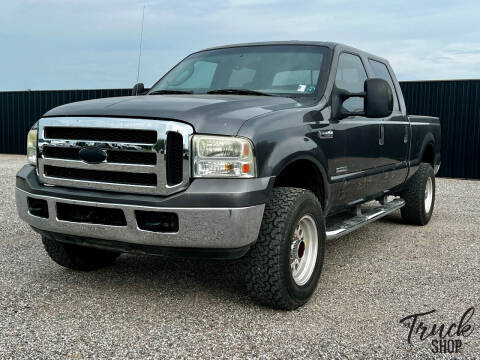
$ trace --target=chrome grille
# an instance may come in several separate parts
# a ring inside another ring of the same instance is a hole
[[[62,118],[42,118],[39,122],[38,149],[38,167],[39,177],[42,183],[53,185],[111,191],[166,195],[185,189],[188,185],[190,177],[190,137],[194,130],[191,126],[178,122],[159,120],[143,120],[139,119],[78,117]],[[106,158],[102,163],[93,164],[80,160],[79,151],[87,147],[98,148],[105,151]]]

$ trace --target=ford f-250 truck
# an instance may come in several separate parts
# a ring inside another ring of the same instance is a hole
[[[435,175],[440,165],[440,123],[435,117],[408,116],[400,87],[388,62],[381,58],[341,44],[291,41],[232,45],[203,50],[188,56],[164,76],[145,94],[143,84],[134,85],[133,96],[92,100],[64,105],[49,111],[32,127],[27,140],[28,164],[18,172],[16,182],[16,201],[20,217],[39,233],[49,256],[60,265],[77,270],[92,270],[110,264],[124,251],[174,256],[190,256],[238,260],[238,267],[252,296],[262,303],[276,308],[293,309],[306,302],[315,290],[321,272],[326,239],[336,238],[398,209],[406,223],[424,225],[431,219],[435,198]],[[339,213],[343,219],[326,226],[326,220]],[[360,205],[379,202],[377,207]]]

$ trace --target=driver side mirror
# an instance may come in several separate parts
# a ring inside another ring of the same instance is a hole
[[[132,96],[143,95],[143,94],[145,91],[144,84],[142,83],[136,83],[132,89],[132,93],[131,94]]]
[[[358,93],[351,93],[343,89],[339,89],[335,87],[332,96],[332,118],[336,120],[340,120],[346,117],[355,115],[364,116],[372,118],[380,118],[389,116],[393,110],[393,94],[389,84],[383,79],[375,78],[365,80],[364,85],[364,92]],[[350,112],[343,108],[343,102],[352,97],[362,97],[364,100],[364,111],[354,112]]]

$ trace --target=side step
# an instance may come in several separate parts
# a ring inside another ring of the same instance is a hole
[[[357,207],[357,215],[342,222],[334,225],[326,229],[326,234],[327,240],[335,239],[351,232],[361,227],[366,224],[379,219],[401,208],[405,205],[405,200],[401,199],[395,199],[391,201],[383,203],[381,206],[372,209],[368,209],[365,213],[361,213],[360,207]]]

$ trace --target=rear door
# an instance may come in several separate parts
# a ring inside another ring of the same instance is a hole
[[[381,135],[384,139],[381,139],[380,154],[377,165],[382,167],[382,172],[383,176],[379,179],[382,183],[384,190],[391,189],[403,182],[407,174],[408,169],[407,164],[408,156],[409,132],[410,128],[407,116],[401,110],[397,90],[394,85],[394,81],[388,66],[384,62],[374,59],[369,59],[368,62],[372,73],[372,77],[385,79],[388,82],[392,90],[394,100],[393,111],[389,117],[382,119],[380,126]]]

